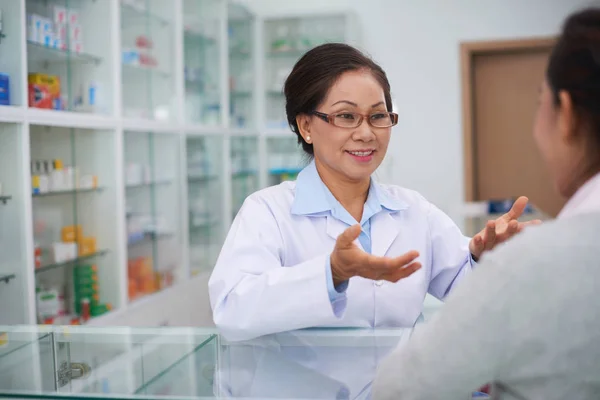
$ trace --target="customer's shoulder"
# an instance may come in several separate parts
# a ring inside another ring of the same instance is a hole
[[[594,258],[600,260],[600,240],[598,236],[600,232],[600,213],[594,213],[568,218],[548,221],[536,226],[527,227],[524,231],[505,243],[501,245],[484,257],[491,262],[504,265],[509,268],[513,266],[527,264],[535,265],[539,268],[548,268],[553,265],[560,268],[560,264],[567,262],[570,266],[578,260],[586,264],[585,260]]]

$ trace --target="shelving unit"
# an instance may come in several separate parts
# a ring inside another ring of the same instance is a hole
[[[282,85],[267,79],[273,72],[280,81],[305,49],[272,50],[280,25],[304,27],[315,16],[263,20],[232,0],[0,0],[5,38],[0,43],[0,84],[9,89],[9,96],[0,99],[0,282],[0,324],[71,323],[127,325],[136,318],[136,324],[149,326],[170,323],[210,324],[206,284],[227,232],[246,196],[267,185],[291,178],[303,164],[295,137],[281,121],[283,106]],[[197,317],[159,309],[166,304],[181,304],[172,298],[184,287],[196,297]],[[354,29],[347,14],[316,17],[346,35]],[[92,318],[83,315],[84,299],[90,300]],[[289,38],[313,28],[289,30]],[[46,295],[54,296],[53,304],[39,300]],[[134,314],[142,307],[158,311]]]

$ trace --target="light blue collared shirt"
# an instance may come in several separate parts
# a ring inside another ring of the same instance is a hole
[[[358,223],[333,195],[321,179],[317,171],[314,160],[299,174],[296,184],[296,191],[292,210],[293,214],[310,215],[330,215],[334,218],[344,223],[349,227]],[[368,196],[365,203],[361,221],[361,232],[358,239],[365,252],[371,253],[372,244],[371,239],[371,218],[381,212],[394,212],[406,207],[402,202],[387,195],[372,178]],[[329,256],[325,266],[329,298],[337,316],[336,305],[345,298],[348,281],[334,287]]]

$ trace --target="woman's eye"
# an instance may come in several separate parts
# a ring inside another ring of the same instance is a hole
[[[355,114],[347,113],[342,113],[337,115],[338,118],[353,120],[355,118],[354,115]]]
[[[382,113],[379,113],[371,115],[371,119],[373,120],[386,118],[386,114]]]

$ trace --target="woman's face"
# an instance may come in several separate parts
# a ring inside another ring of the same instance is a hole
[[[365,117],[360,126],[354,128],[343,128],[335,126],[316,116],[302,116],[300,122],[301,132],[305,140],[313,144],[315,161],[322,172],[332,173],[336,176],[349,181],[361,181],[369,178],[381,163],[386,153],[390,138],[391,128],[375,128],[369,125]],[[325,114],[354,113],[359,113],[365,116],[380,112],[387,112],[383,88],[369,71],[351,71],[343,74],[332,87],[317,111]]]

